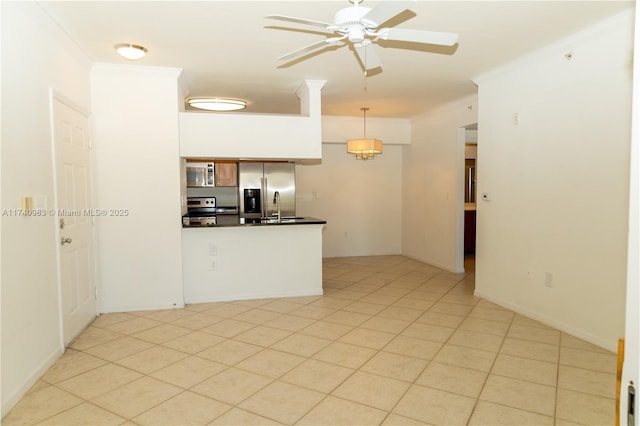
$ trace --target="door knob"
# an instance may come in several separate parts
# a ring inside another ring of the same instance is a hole
[[[72,239],[69,237],[61,237],[61,245],[68,244],[72,242]]]

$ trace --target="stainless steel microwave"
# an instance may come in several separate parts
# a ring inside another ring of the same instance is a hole
[[[215,186],[215,182],[214,163],[200,162],[188,162],[186,166],[187,184],[188,187],[211,187]]]

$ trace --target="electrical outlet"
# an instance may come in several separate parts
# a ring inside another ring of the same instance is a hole
[[[545,286],[552,288],[554,287],[553,274],[550,272],[545,272]]]
[[[215,259],[211,259],[210,262],[210,270],[213,271],[217,270],[217,260]]]

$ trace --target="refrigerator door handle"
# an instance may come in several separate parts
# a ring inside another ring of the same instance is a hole
[[[262,177],[264,178],[261,178],[261,183],[262,189],[261,187],[262,196],[261,217],[267,217],[268,210],[267,199],[267,194],[268,182],[266,177]]]

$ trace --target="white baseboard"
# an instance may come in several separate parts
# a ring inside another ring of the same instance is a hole
[[[61,356],[63,352],[59,347],[54,352],[49,355],[26,379],[22,384],[9,395],[6,399],[4,394],[1,396],[3,397],[1,405],[1,417],[3,418],[31,388]]]
[[[436,267],[444,270],[448,272],[457,273],[463,273],[465,272],[464,268],[459,269],[455,266],[443,264],[436,262],[432,262],[427,259],[420,258],[406,254],[402,254],[402,256],[424,263],[428,265]]]
[[[204,300],[186,300],[184,304],[194,304],[207,303],[222,302],[244,300],[267,299],[277,298],[298,297],[321,296],[323,295],[323,290],[322,289],[310,291],[298,291],[286,292],[270,293],[266,296],[264,293],[256,294],[248,294],[242,293],[235,295],[226,295],[223,297]]]
[[[617,339],[611,340],[600,337],[571,325],[543,315],[526,307],[521,306],[502,299],[491,294],[485,293],[476,289],[474,293],[476,296],[497,304],[513,311],[573,336],[581,339],[611,352],[617,353],[618,342]]]
[[[179,303],[174,304],[166,305],[168,304],[156,305],[146,305],[124,306],[103,306],[99,307],[99,313],[102,314],[111,313],[128,312],[143,311],[158,310],[175,309],[179,309],[184,308],[184,301]]]

